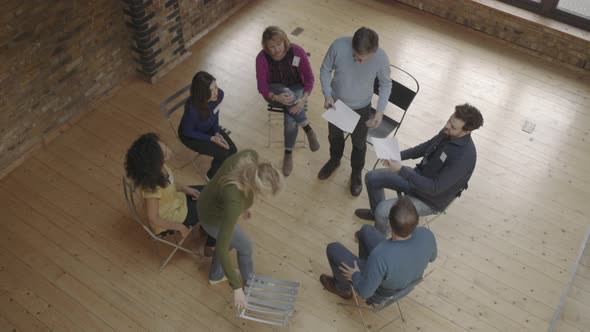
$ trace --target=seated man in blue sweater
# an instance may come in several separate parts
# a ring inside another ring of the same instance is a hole
[[[383,234],[370,225],[364,225],[355,235],[359,245],[359,258],[353,254],[340,243],[330,243],[326,249],[333,276],[322,274],[320,280],[325,289],[346,299],[350,299],[352,295],[351,285],[360,297],[367,299],[367,304],[379,303],[396,292],[421,277],[429,262],[433,262],[437,254],[436,243],[433,233],[428,229],[418,226],[418,215],[415,207],[410,198],[403,196],[392,207],[389,214],[389,219],[392,232],[391,237],[387,239]]]

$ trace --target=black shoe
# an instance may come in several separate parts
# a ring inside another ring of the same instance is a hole
[[[321,169],[319,173],[318,172],[318,177],[320,180],[324,180],[328,178],[333,172],[336,169],[340,166],[340,160],[334,162],[331,158]]]
[[[350,185],[350,189],[352,196],[356,197],[359,196],[362,190],[362,182],[361,173],[359,172],[353,172],[351,175]]]
[[[363,220],[374,221],[374,216],[370,209],[356,209],[354,212],[355,216]]]

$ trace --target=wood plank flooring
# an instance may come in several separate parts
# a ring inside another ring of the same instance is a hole
[[[328,157],[327,124],[321,117],[323,101],[319,79],[319,68],[330,42],[365,25],[376,30],[392,64],[398,65],[415,75],[422,86],[397,137],[405,148],[430,139],[444,124],[456,104],[469,102],[483,110],[485,126],[473,134],[478,151],[478,162],[468,190],[451,208],[431,225],[438,241],[439,257],[429,268],[435,271],[401,303],[407,322],[397,320],[384,331],[547,331],[590,221],[590,77],[523,54],[501,41],[391,1],[364,0],[316,1],[257,0],[253,1],[189,49],[193,55],[153,86],[133,78],[65,133],[0,181],[0,331],[282,331],[238,318],[230,304],[232,299],[228,284],[210,286],[206,280],[210,261],[177,254],[163,272],[158,273],[159,261],[148,238],[128,214],[120,182],[125,152],[134,139],[147,131],[157,131],[176,153],[171,165],[183,182],[199,184],[210,160],[199,156],[197,170],[191,165],[192,153],[174,139],[174,134],[158,109],[159,102],[189,82],[196,71],[206,70],[215,75],[226,96],[221,113],[222,125],[229,128],[239,148],[255,148],[262,157],[281,165],[282,145],[275,142],[267,149],[267,115],[264,102],[256,90],[254,59],[260,48],[260,35],[266,26],[276,24],[288,32],[302,26],[303,34],[289,37],[310,52],[316,82],[307,113],[323,147],[315,154],[300,146],[294,153],[295,168],[280,196],[256,201],[252,220],[242,224],[255,243],[255,268],[256,272],[303,283],[291,331],[360,331],[363,327],[355,310],[321,288],[318,277],[329,270],[324,247],[335,240],[355,249],[352,234],[363,224],[352,216],[355,209],[368,206],[365,188],[358,199],[348,193],[350,170],[347,160],[329,180],[319,181],[316,174]],[[577,306],[565,308],[558,331],[590,331],[590,270],[586,254],[578,271],[581,281],[573,285],[571,298]],[[367,316],[374,331],[399,313],[393,307],[377,315]],[[527,120],[537,124],[533,134],[522,132],[521,126]],[[274,138],[281,138],[282,121],[272,122]],[[367,155],[367,166],[376,160],[371,149]],[[192,248],[202,244],[191,240]]]

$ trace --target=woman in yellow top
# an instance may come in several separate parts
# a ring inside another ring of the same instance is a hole
[[[190,186],[184,185],[175,180],[171,169],[164,163],[172,157],[172,151],[160,139],[157,134],[148,133],[141,136],[132,144],[127,153],[125,165],[127,176],[141,192],[144,199],[147,218],[156,235],[169,230],[180,232],[183,238],[189,234],[190,227],[198,223],[196,200],[204,186]],[[215,246],[215,238],[209,237],[206,246]]]

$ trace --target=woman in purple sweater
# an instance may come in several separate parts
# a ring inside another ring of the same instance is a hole
[[[218,89],[215,78],[210,74],[201,70],[193,77],[190,95],[185,104],[185,109],[178,130],[179,137],[183,144],[190,149],[199,153],[213,157],[210,168],[207,173],[207,178],[211,180],[225,159],[238,151],[235,145],[229,136],[225,131],[220,129],[219,122],[219,107],[224,97],[224,90]]]
[[[306,103],[313,86],[314,78],[308,58],[304,49],[297,45],[291,43],[283,30],[275,26],[268,26],[262,34],[262,49],[256,59],[256,70],[258,90],[263,97],[273,106],[283,107],[284,113],[284,130],[285,152],[283,163],[283,173],[286,177],[291,173],[293,166],[292,152],[296,141],[298,130],[298,125],[303,128],[308,138],[311,151],[317,151],[320,146],[316,135],[311,127],[306,115]]]

